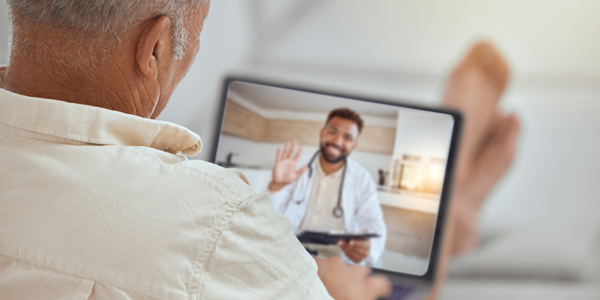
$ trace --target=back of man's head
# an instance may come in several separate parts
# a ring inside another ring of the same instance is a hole
[[[199,48],[199,37],[208,8],[208,0],[8,0],[13,30],[9,64],[5,79],[5,89],[23,95],[53,99],[111,109],[144,117],[157,117],[166,105],[174,89],[189,69]]]

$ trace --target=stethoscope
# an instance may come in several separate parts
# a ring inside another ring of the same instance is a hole
[[[333,211],[333,213],[334,217],[339,218],[343,217],[344,212],[342,206],[341,208],[342,192],[346,174],[347,166],[347,161],[348,160],[344,159],[344,168],[341,181],[339,188],[337,205],[336,206]],[[311,179],[312,177],[313,170],[312,165],[314,161],[320,152],[320,150],[318,150],[312,157],[307,166],[308,168],[308,178]],[[302,200],[295,201],[297,205],[301,204],[306,197],[306,194]]]

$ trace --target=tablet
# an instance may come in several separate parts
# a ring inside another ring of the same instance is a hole
[[[294,232],[310,253],[323,257],[339,255],[347,262],[369,266],[378,272],[388,274],[396,286],[406,287],[409,280],[411,286],[430,286],[434,279],[443,230],[444,218],[450,194],[451,181],[462,118],[458,112],[444,108],[424,107],[401,101],[385,101],[357,95],[347,95],[239,78],[226,78],[224,86],[212,155],[213,162],[227,168],[236,168],[242,171],[256,191],[270,194],[273,208],[289,219]],[[361,255],[351,254],[348,249],[337,246],[337,240],[353,241],[352,246],[362,247]]]

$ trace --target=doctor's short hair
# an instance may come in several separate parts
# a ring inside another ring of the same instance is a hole
[[[364,124],[363,120],[362,119],[359,114],[352,110],[347,108],[339,108],[331,111],[329,114],[325,124],[326,124],[332,119],[335,117],[338,117],[352,121],[357,125],[359,134],[360,134],[363,128]]]

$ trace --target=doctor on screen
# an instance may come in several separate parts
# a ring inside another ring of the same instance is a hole
[[[363,240],[355,239],[338,243],[346,258],[355,263],[375,264],[383,252],[385,244],[386,230],[377,194],[376,184],[366,170],[347,156],[358,146],[357,140],[363,126],[363,121],[357,113],[349,109],[341,108],[330,111],[325,125],[320,132],[320,149],[312,158],[308,165],[296,170],[297,163],[302,151],[302,146],[296,151],[296,141],[286,143],[285,147],[277,149],[276,159],[268,189],[271,196],[273,207],[291,221],[292,229],[297,233],[305,230],[359,232],[379,233],[382,237]]]

